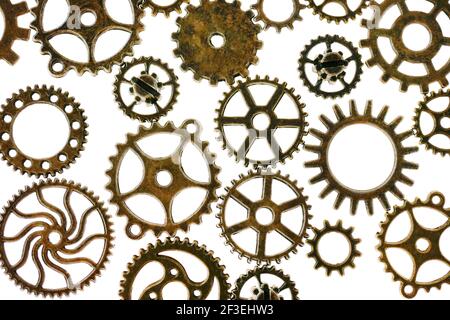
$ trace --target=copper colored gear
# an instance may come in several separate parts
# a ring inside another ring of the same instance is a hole
[[[256,10],[257,14],[255,17],[255,21],[262,21],[264,25],[265,29],[274,28],[279,32],[284,28],[288,28],[292,30],[294,27],[294,22],[303,20],[300,15],[300,11],[306,7],[300,3],[299,0],[291,0],[293,5],[293,9],[292,13],[289,18],[283,21],[275,21],[270,19],[266,14],[264,10],[264,0],[259,0],[256,4],[252,5],[252,9]]]
[[[185,4],[189,4],[190,0],[173,0],[173,3],[172,3],[168,5],[161,5],[152,0],[146,0],[143,4],[143,8],[147,7],[151,8],[153,16],[154,15],[155,16],[159,14],[163,14],[167,17],[169,17],[172,12],[182,13],[182,5]]]
[[[353,20],[357,16],[361,15],[363,10],[369,6],[373,2],[370,0],[361,0],[360,5],[353,9],[349,7],[348,0],[307,0],[309,8],[313,9],[315,15],[319,15],[320,19],[324,19],[328,22],[333,22],[333,21],[337,24],[341,22],[347,23],[349,20]],[[324,11],[324,7],[329,4],[335,4],[341,6],[345,11],[345,15],[340,16],[331,14]],[[321,4],[317,4],[318,1]]]

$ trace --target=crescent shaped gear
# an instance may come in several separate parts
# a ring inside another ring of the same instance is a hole
[[[191,0],[173,0],[172,4],[164,5],[159,4],[152,0],[146,0],[143,4],[143,8],[149,7],[152,11],[152,14],[155,16],[159,14],[163,14],[167,17],[169,17],[172,12],[176,12],[180,14],[182,13],[182,6],[185,4],[189,4]]]
[[[129,2],[134,18],[133,23],[128,24],[117,21],[109,14],[104,0],[94,0],[90,1],[80,0],[66,0],[71,11],[62,25],[52,30],[45,30],[44,25],[44,13],[48,0],[37,1],[37,6],[32,9],[32,13],[35,19],[31,24],[31,28],[36,31],[34,41],[42,45],[41,53],[50,56],[49,69],[51,74],[56,77],[63,77],[69,70],[74,70],[80,74],[87,72],[96,74],[101,70],[110,72],[113,65],[120,64],[124,58],[133,54],[133,46],[140,43],[139,33],[145,28],[141,22],[144,12],[142,9],[142,1],[138,1],[134,0]],[[129,33],[130,37],[122,49],[104,60],[97,60],[95,56],[95,50],[97,42],[100,36],[111,30],[120,30]],[[86,62],[82,61],[76,61],[69,58],[54,48],[51,44],[51,41],[55,36],[67,34],[78,37],[86,46],[88,54],[88,58]],[[83,24],[81,19],[82,15],[87,13],[91,13],[95,15],[96,19],[92,25]]]
[[[427,261],[438,260],[450,266],[450,260],[444,256],[440,241],[444,232],[450,228],[450,209],[444,209],[446,199],[443,194],[438,192],[432,192],[425,201],[418,198],[412,202],[407,201],[401,206],[395,206],[392,211],[387,213],[386,219],[381,225],[381,229],[378,235],[380,243],[378,247],[380,254],[380,261],[385,264],[386,272],[393,274],[393,280],[401,283],[401,292],[404,297],[410,299],[415,297],[420,289],[424,289],[427,293],[433,288],[440,289],[443,284],[450,284],[450,271],[445,275],[433,281],[425,282],[416,279],[420,269]],[[407,278],[399,272],[390,261],[386,253],[389,248],[401,249],[409,254],[413,260],[413,271],[411,277]],[[411,225],[411,229],[407,238],[395,243],[387,242],[386,235],[389,231],[392,223],[396,218],[403,214],[407,214]],[[414,214],[414,210],[418,208],[424,208],[432,210],[447,218],[446,222],[441,226],[433,228],[427,228],[421,225],[417,220]],[[425,240],[428,246],[423,250],[418,246],[418,240]]]
[[[84,149],[84,145],[87,140],[87,125],[84,111],[76,101],[68,93],[53,87],[44,86],[29,87],[25,90],[20,90],[18,94],[14,94],[2,107],[0,114],[0,149],[2,157],[10,166],[24,174],[37,177],[44,176],[44,177],[53,176],[60,173],[74,163]],[[29,156],[21,150],[14,139],[13,130],[14,124],[20,113],[30,106],[37,104],[43,104],[50,105],[65,115],[70,129],[67,141],[63,148],[55,155],[41,159],[35,159]]]
[[[320,145],[306,145],[305,149],[318,155],[318,159],[305,163],[306,168],[311,168],[320,169],[320,173],[310,180],[311,184],[316,184],[320,182],[326,182],[327,184],[325,188],[319,196],[324,199],[334,191],[338,194],[334,205],[335,209],[339,209],[346,198],[350,199],[351,205],[351,214],[356,215],[359,203],[364,202],[367,210],[370,215],[374,214],[373,202],[377,198],[386,210],[390,210],[390,204],[386,194],[390,192],[402,201],[405,197],[396,185],[400,182],[409,186],[412,186],[414,182],[404,174],[404,170],[418,170],[418,165],[407,160],[406,156],[418,151],[418,147],[408,147],[404,146],[404,141],[413,135],[412,130],[400,133],[395,132],[402,120],[401,116],[389,123],[386,122],[386,117],[390,107],[385,106],[377,116],[372,116],[372,102],[368,101],[364,113],[360,114],[357,108],[355,101],[350,101],[350,116],[346,115],[338,105],[334,106],[334,112],[337,119],[336,124],[323,114],[320,119],[328,131],[324,132],[312,128],[309,133],[320,141]],[[390,138],[395,152],[396,162],[390,177],[381,185],[370,190],[355,190],[344,185],[333,175],[329,165],[328,153],[329,147],[334,137],[343,129],[356,124],[368,124],[375,127],[384,133]]]
[[[298,0],[291,0],[293,5],[292,12],[289,18],[283,21],[276,21],[269,18],[264,10],[264,0],[259,0],[256,4],[252,5],[252,9],[256,10],[257,14],[254,19],[257,21],[261,21],[264,25],[264,29],[275,28],[279,32],[281,32],[283,28],[294,29],[294,23],[297,21],[302,21],[301,12],[306,6],[302,5]]]
[[[189,300],[206,300],[211,292],[216,281],[216,278],[219,286],[219,300],[228,300],[230,297],[230,285],[228,281],[229,276],[225,272],[225,267],[220,264],[220,259],[216,258],[211,250],[209,252],[205,246],[201,246],[196,242],[191,242],[187,239],[181,240],[178,238],[167,238],[165,241],[157,240],[156,245],[150,244],[147,249],[142,249],[139,254],[133,257],[133,261],[128,264],[128,268],[123,274],[123,278],[119,295],[122,300],[132,300],[133,285],[141,270],[150,262],[159,262],[164,269],[164,277],[157,282],[148,284],[148,285],[139,296],[139,300],[162,300],[163,296],[162,291],[167,284],[175,282],[179,282],[185,285],[189,292]],[[197,282],[190,279],[183,262],[164,254],[166,251],[177,251],[192,255],[201,261],[207,268],[209,272],[208,278],[201,282]]]
[[[370,0],[361,0],[359,5],[355,8],[351,8],[349,5],[349,0],[324,0],[320,1],[314,0],[307,0],[308,4],[307,6],[312,9],[315,15],[319,15],[321,20],[325,20],[330,23],[334,21],[337,25],[342,22],[346,23],[350,20],[354,19],[358,16],[362,14],[364,9],[368,7],[373,2]],[[330,4],[334,4],[337,6],[339,6],[345,10],[345,14],[343,15],[328,13],[323,9]],[[321,4],[316,4],[319,2]]]
[[[383,73],[381,80],[386,83],[390,79],[394,79],[400,81],[400,90],[406,92],[410,86],[415,85],[420,86],[423,93],[428,93],[430,83],[438,82],[443,87],[449,86],[449,82],[447,78],[450,72],[450,55],[447,59],[446,63],[437,67],[433,61],[441,52],[443,48],[450,46],[450,37],[444,35],[442,27],[439,22],[438,16],[446,17],[446,21],[450,21],[450,3],[446,0],[433,0],[429,1],[421,0],[434,5],[430,12],[414,11],[410,9],[404,0],[385,0],[378,5],[380,12],[380,16],[373,19],[381,19],[396,8],[402,12],[393,23],[391,28],[384,28],[378,27],[377,20],[362,20],[362,25],[368,29],[368,38],[361,41],[361,46],[370,49],[372,57],[365,63],[370,67],[377,65],[382,69]],[[431,41],[427,47],[419,52],[408,48],[403,40],[403,32],[409,25],[419,24],[425,27],[430,34]],[[389,39],[393,47],[395,58],[387,60],[382,54],[382,50],[378,41],[381,37]],[[417,64],[423,66],[427,73],[423,75],[411,75],[404,72],[400,68],[403,63]]]
[[[229,3],[224,0],[202,0],[200,6],[196,7],[191,5],[187,7],[187,15],[177,19],[178,31],[171,36],[178,43],[174,53],[183,60],[181,67],[184,71],[192,70],[195,80],[207,79],[213,86],[222,81],[227,81],[230,85],[234,83],[236,77],[247,77],[249,73],[248,69],[250,65],[257,63],[257,52],[262,46],[262,42],[257,39],[262,27],[253,22],[254,15],[252,11],[242,11],[240,1],[235,0]],[[223,39],[223,45],[217,45],[213,44],[214,36]]]
[[[56,179],[41,181],[25,188],[8,203],[0,217],[0,264],[11,280],[22,289],[37,296],[52,297],[62,297],[84,289],[90,285],[100,275],[109,259],[114,240],[111,220],[102,202],[90,191],[80,185],[70,181]],[[31,196],[36,197],[39,204],[44,210],[38,207],[35,212],[23,212],[19,209],[21,203]],[[22,240],[22,253],[20,259],[10,259],[6,245]],[[103,246],[100,254],[95,258],[85,256],[86,250],[92,244],[99,241],[103,241]],[[97,217],[102,229],[94,234],[86,230],[87,221],[90,216],[94,222]],[[11,216],[16,227],[18,219],[25,221],[22,231],[10,232],[6,233]],[[54,277],[56,273],[65,279],[65,286],[51,288],[51,283],[47,283],[47,279]],[[78,214],[77,207],[72,204],[81,197],[91,205],[85,211]],[[38,278],[30,280],[25,278],[30,269],[25,272],[20,271],[26,265],[34,265]],[[60,202],[52,200],[57,192],[52,192],[51,200],[45,189],[53,189],[64,190]],[[87,266],[91,269],[79,278],[81,274],[73,274],[73,265],[84,266],[82,270]],[[58,235],[58,239],[52,238],[52,235]],[[49,269],[54,273],[48,274]]]

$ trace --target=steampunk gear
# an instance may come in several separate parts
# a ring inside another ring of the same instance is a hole
[[[112,225],[102,202],[84,187],[64,180],[48,180],[27,188],[19,193],[8,205],[0,217],[0,263],[11,279],[24,290],[37,295],[50,296],[58,296],[67,295],[88,286],[101,272],[108,259],[112,245]],[[11,248],[17,248],[17,244],[21,246],[22,250],[21,256],[16,259],[16,252]],[[38,277],[34,279],[33,273],[30,274],[28,267],[36,270]],[[36,207],[29,209],[27,203],[36,203]],[[21,225],[23,229],[17,229],[17,220],[22,221]],[[63,281],[58,286],[57,273]],[[74,264],[79,269],[73,269]],[[28,272],[22,272],[24,267]],[[30,201],[37,198],[37,202]]]
[[[152,0],[147,0],[143,3],[144,7],[150,7],[154,16],[155,16],[159,14],[163,14],[167,17],[169,17],[172,12],[182,13],[182,5],[191,1],[189,0],[173,0],[173,3],[172,3],[168,5],[161,5]]]
[[[300,4],[299,0],[292,0],[293,10],[291,16],[287,19],[283,21],[275,21],[269,18],[266,14],[264,10],[264,0],[258,0],[258,2],[252,6],[252,9],[256,10],[257,14],[255,17],[255,21],[262,21],[264,25],[265,29],[273,27],[279,32],[284,28],[294,29],[294,21],[301,21],[302,19],[300,15],[300,11],[306,7],[304,5]]]
[[[319,15],[321,19],[325,19],[329,22],[335,21],[335,23],[346,22],[353,19],[362,14],[362,11],[370,5],[371,1],[369,0],[360,0],[360,3],[354,8],[349,6],[349,0],[308,0],[308,7],[313,9],[315,15]],[[331,3],[340,7],[344,10],[345,14],[342,15],[338,12],[332,12],[331,7],[327,8]]]

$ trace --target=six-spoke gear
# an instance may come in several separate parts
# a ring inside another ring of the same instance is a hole
[[[167,17],[169,17],[172,12],[176,12],[180,14],[182,13],[182,8],[183,4],[188,3],[191,1],[189,0],[173,0],[173,2],[167,5],[163,5],[156,3],[159,1],[150,0],[146,0],[143,4],[143,8],[147,7],[151,8],[153,16],[154,15],[155,16],[159,14],[163,14]]]
[[[362,14],[362,11],[370,5],[371,1],[369,0],[360,0],[360,3],[354,8],[349,6],[349,0],[308,0],[308,7],[313,9],[315,15],[319,15],[320,18],[328,21],[329,22],[336,22],[334,23],[347,22],[353,19]],[[345,12],[343,15],[338,12],[331,12],[331,8],[330,4],[341,7]]]
[[[283,21],[275,21],[269,18],[264,9],[264,0],[258,0],[256,4],[252,5],[252,9],[256,10],[257,14],[255,17],[255,21],[260,21],[264,24],[264,28],[268,29],[272,27],[276,29],[280,33],[284,28],[288,28],[292,30],[294,27],[294,22],[303,20],[300,14],[301,10],[306,7],[300,3],[299,0],[291,0],[293,7],[290,17]]]

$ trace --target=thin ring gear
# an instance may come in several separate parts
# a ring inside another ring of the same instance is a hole
[[[55,89],[53,86],[48,88],[45,85],[41,87],[37,86],[33,88],[29,87],[25,90],[21,90],[8,99],[6,105],[3,105],[0,114],[0,149],[2,156],[10,166],[24,174],[33,175],[38,177],[42,176],[46,177],[55,175],[61,173],[73,163],[74,163],[84,149],[84,145],[87,140],[87,125],[84,111],[76,101],[65,92],[60,89]],[[37,104],[46,104],[56,108],[65,115],[70,129],[68,139],[65,145],[56,155],[42,159],[35,159],[22,152],[14,140],[13,129],[15,121],[23,110],[28,107]]]
[[[220,264],[220,260],[214,257],[214,253],[207,250],[205,246],[199,246],[197,242],[190,243],[188,239],[182,241],[178,238],[168,238],[163,242],[159,239],[155,245],[150,244],[147,249],[142,249],[139,254],[133,257],[133,261],[128,264],[128,268],[123,274],[123,278],[119,295],[122,300],[132,300],[133,286],[136,279],[142,269],[150,262],[157,262],[161,264],[164,269],[164,277],[160,281],[148,285],[139,296],[139,300],[162,300],[163,296],[162,292],[165,286],[170,283],[177,282],[184,284],[189,292],[189,300],[206,300],[211,292],[215,283],[215,278],[217,278],[219,289],[219,300],[227,300],[230,298],[228,276],[225,272],[225,267]],[[188,274],[181,261],[164,254],[169,251],[177,251],[192,255],[199,259],[207,268],[209,272],[209,277],[202,282],[197,282],[190,279]]]
[[[264,0],[259,0],[256,4],[252,5],[252,9],[256,10],[257,14],[255,17],[255,21],[261,21],[264,25],[264,29],[275,28],[279,32],[281,32],[283,28],[294,29],[294,23],[297,21],[301,21],[303,20],[300,14],[301,10],[305,8],[305,6],[301,4],[298,0],[292,0],[293,8],[290,17],[283,21],[274,21],[268,17],[264,10]]]
[[[323,199],[334,191],[338,194],[334,205],[335,209],[339,209],[346,198],[350,199],[351,203],[351,213],[356,215],[358,207],[360,201],[364,202],[367,210],[370,215],[374,214],[373,205],[373,200],[377,198],[386,210],[390,210],[390,204],[386,194],[389,192],[395,195],[398,199],[403,200],[404,196],[396,184],[400,182],[412,187],[414,182],[404,174],[404,170],[408,169],[413,170],[418,170],[418,165],[407,160],[406,156],[418,151],[418,147],[404,147],[403,142],[414,134],[412,130],[401,133],[396,133],[396,129],[402,120],[402,116],[397,118],[388,124],[385,120],[390,107],[385,106],[376,117],[372,115],[372,102],[368,101],[363,115],[359,113],[355,101],[350,101],[350,115],[347,117],[339,106],[334,106],[334,112],[338,121],[335,123],[325,116],[321,115],[320,120],[327,129],[325,133],[315,129],[310,129],[310,134],[320,140],[320,145],[306,145],[305,149],[318,155],[318,159],[305,163],[306,168],[317,168],[321,171],[318,175],[311,179],[311,183],[314,184],[325,181],[327,185],[320,195]],[[332,172],[329,165],[328,153],[330,145],[334,137],[343,129],[356,124],[368,124],[373,126],[385,133],[390,139],[394,148],[396,160],[395,165],[390,176],[382,185],[367,191],[355,190],[346,186],[339,182]]]
[[[371,4],[372,0],[361,0],[360,5],[353,9],[349,7],[348,0],[323,0],[320,5],[316,4],[317,0],[307,0],[309,8],[313,9],[315,15],[319,15],[320,19],[325,20],[330,23],[334,21],[337,24],[342,22],[346,23],[350,20],[354,19],[358,16],[362,14],[363,10]],[[345,11],[345,15],[335,15],[328,13],[324,11],[325,6],[330,4],[335,4],[341,6]]]
[[[152,11],[152,14],[155,16],[159,14],[163,14],[167,17],[169,17],[172,12],[176,12],[180,14],[182,13],[182,6],[185,4],[189,4],[191,0],[174,0],[172,4],[166,5],[161,5],[152,0],[146,0],[143,4],[143,8],[149,7]]]

